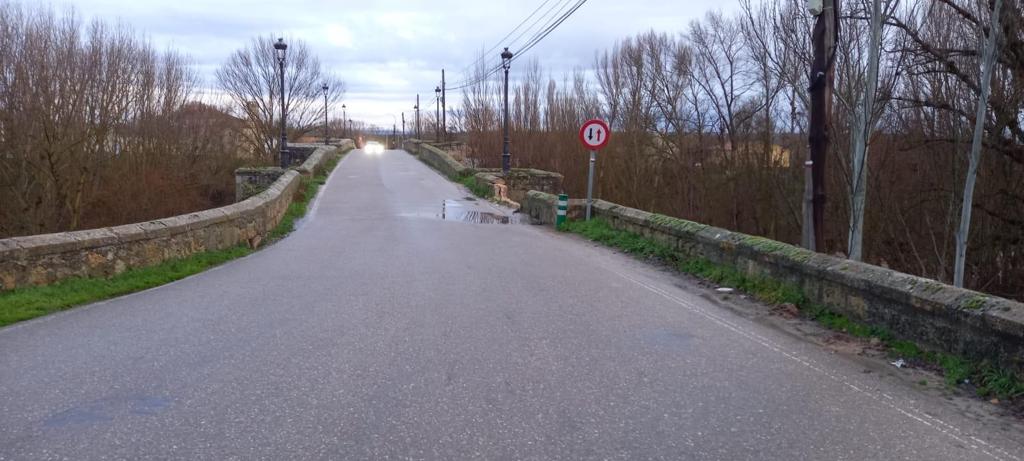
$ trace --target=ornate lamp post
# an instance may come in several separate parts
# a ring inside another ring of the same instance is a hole
[[[501,54],[502,64],[504,71],[504,135],[502,159],[502,172],[506,175],[510,174],[511,164],[509,124],[508,84],[508,77],[511,61],[513,57],[513,53],[506,48]]]
[[[348,136],[347,115],[347,106],[348,105],[344,104],[342,105],[343,111],[343,121],[342,119],[343,127],[343,132],[342,137],[346,137]]]
[[[280,85],[281,123],[281,138],[279,156],[280,163],[282,168],[289,168],[291,159],[289,151],[287,147],[286,120],[285,93],[285,78],[284,73],[287,45],[281,37],[274,45],[275,55],[278,62],[279,69]]]
[[[415,131],[417,140],[421,140],[420,125],[420,107],[419,94],[417,94],[417,100],[416,104],[413,108],[415,111]]]
[[[324,145],[329,145],[328,120],[328,93],[329,87],[325,82],[322,87],[323,92],[324,96],[324,113]]]

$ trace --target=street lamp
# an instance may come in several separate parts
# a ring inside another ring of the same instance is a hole
[[[402,129],[400,141],[401,139],[404,143],[405,133],[405,127],[406,123],[405,119],[404,110],[401,114]]]
[[[421,141],[420,124],[420,101],[419,94],[417,94],[416,103],[414,107],[415,113],[416,115],[415,120],[415,124],[416,139]]]
[[[435,89],[436,99],[436,108],[435,131],[435,141],[440,141],[440,99],[441,89],[438,85]]]
[[[392,113],[387,114],[393,117],[393,128],[391,134],[390,140],[392,148],[396,148],[397,142],[397,117]]]
[[[328,122],[328,93],[329,87],[325,82],[322,87],[323,92],[324,96],[324,112],[325,110],[324,119],[324,145],[329,145]]]
[[[347,116],[347,111],[346,113],[347,108],[346,104],[342,104],[343,112],[343,121],[342,119],[343,127],[343,137],[347,137],[348,135]]]
[[[281,168],[288,168],[290,165],[290,155],[287,146],[285,90],[285,78],[284,73],[287,45],[281,37],[277,42],[273,45],[279,68],[280,86],[281,122],[281,140],[279,153]]]
[[[508,76],[513,54],[507,47],[501,54],[502,64],[504,71],[504,137],[502,159],[502,173],[507,176],[510,172],[511,166],[509,123],[508,85]]]

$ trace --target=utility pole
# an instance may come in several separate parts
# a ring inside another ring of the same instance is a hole
[[[445,70],[442,68],[441,93],[441,125],[442,141],[447,143],[446,107],[446,93]]]
[[[838,12],[841,7],[841,0],[812,0],[808,2],[809,11],[817,17],[812,33],[813,53],[810,76],[810,87],[809,142],[811,185],[812,232],[808,232],[805,224],[805,240],[809,233],[814,239],[803,244],[813,250],[825,250],[824,230],[824,209],[826,201],[826,184],[825,179],[827,151],[830,137],[828,122],[831,116],[834,81],[835,48],[839,30]]]
[[[441,111],[440,113],[441,89],[439,85],[435,89],[436,106],[435,127],[435,141],[438,142],[440,141],[440,125]]]
[[[401,139],[404,141],[406,129],[406,124],[404,114],[404,110],[401,114],[401,120],[402,126]]]
[[[415,131],[417,140],[421,140],[420,125],[420,97],[417,93],[416,100],[416,104],[414,108],[415,110]]]

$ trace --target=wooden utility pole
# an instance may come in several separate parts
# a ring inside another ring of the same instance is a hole
[[[812,31],[813,51],[809,88],[811,101],[809,131],[809,144],[812,195],[811,199],[813,234],[813,241],[804,243],[812,250],[825,250],[824,215],[826,199],[826,185],[825,178],[827,153],[830,137],[829,123],[831,117],[834,80],[835,49],[839,30],[838,12],[841,6],[839,0],[824,0]]]

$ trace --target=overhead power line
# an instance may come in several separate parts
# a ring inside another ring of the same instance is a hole
[[[542,41],[585,4],[588,0],[576,0],[568,9],[563,9],[557,4],[547,12],[558,10],[561,14],[552,15],[550,19],[530,37],[528,41],[515,51],[514,62]],[[499,61],[496,65],[490,66],[484,74],[465,80],[449,88],[452,90],[462,89],[474,85],[486,80],[502,69],[502,65]],[[545,13],[542,17],[512,41],[512,45],[528,32],[545,17],[549,14]],[[567,7],[573,0],[567,0],[559,4]],[[474,65],[479,63],[487,56],[482,56]],[[531,16],[535,14],[537,10]]]
[[[545,0],[536,8],[522,21],[511,31],[507,34],[502,39],[498,40],[494,46],[482,53],[480,57],[470,65],[465,67],[462,73],[464,75],[469,73],[473,68],[482,63],[486,56],[490,56],[493,51],[494,51],[511,36],[516,32],[539,12],[545,5],[552,0]],[[526,30],[528,30],[534,26],[532,25]]]

